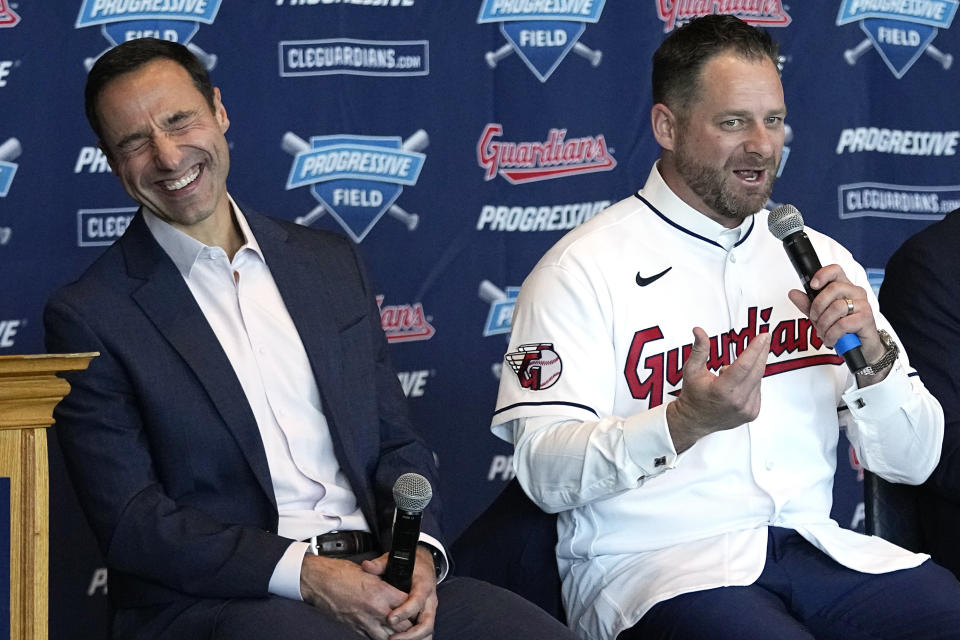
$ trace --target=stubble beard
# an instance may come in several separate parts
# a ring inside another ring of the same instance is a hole
[[[688,151],[682,140],[675,151],[675,162],[678,173],[691,190],[709,207],[715,212],[725,218],[741,221],[761,210],[770,198],[775,180],[775,167],[766,166],[765,178],[767,182],[762,191],[749,195],[739,195],[729,185],[728,180],[730,172],[723,168],[719,169],[698,162],[694,153]]]

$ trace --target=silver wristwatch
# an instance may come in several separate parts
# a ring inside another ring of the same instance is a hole
[[[885,330],[879,330],[878,332],[882,342],[886,346],[886,350],[882,356],[877,360],[856,371],[856,375],[870,376],[879,374],[892,366],[897,359],[899,354],[899,348],[897,344]]]

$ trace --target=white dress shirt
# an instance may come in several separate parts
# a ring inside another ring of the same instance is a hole
[[[240,382],[260,430],[279,512],[278,535],[299,540],[336,530],[371,531],[335,455],[329,429],[321,404],[318,389],[304,348],[261,251],[238,205],[229,199],[244,242],[231,261],[222,248],[209,246],[174,228],[142,207],[145,222],[156,240],[175,263],[224,350]],[[269,592],[289,598],[301,599],[299,584],[300,570],[307,542],[292,542],[271,576]],[[443,552],[441,544],[425,534],[421,538]]]

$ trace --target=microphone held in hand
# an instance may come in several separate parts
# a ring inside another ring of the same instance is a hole
[[[396,506],[393,525],[392,542],[383,579],[400,591],[409,592],[411,587],[412,574],[416,558],[422,512],[428,505],[432,497],[432,489],[428,479],[416,473],[405,473],[397,479],[393,488],[393,494]]]
[[[790,260],[801,280],[808,297],[812,301],[820,291],[810,286],[810,282],[816,272],[822,267],[809,238],[805,233],[802,215],[793,205],[785,204],[771,211],[768,217],[768,228],[777,239],[781,240]],[[844,359],[851,371],[855,372],[867,366],[861,351],[859,338],[854,334],[847,333],[835,345],[836,350]]]

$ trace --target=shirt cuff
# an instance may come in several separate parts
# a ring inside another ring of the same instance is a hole
[[[268,593],[282,597],[302,601],[302,595],[300,591],[300,574],[304,555],[309,551],[309,543],[296,541],[291,543],[275,567],[268,584]],[[431,547],[439,553],[440,571],[437,582],[441,582],[448,574],[450,564],[444,546],[432,536],[421,532],[419,542]]]
[[[653,409],[636,414],[624,420],[623,427],[623,437],[628,454],[641,471],[637,481],[641,484],[649,477],[655,476],[676,466],[678,455],[669,432],[666,417],[666,403]]]
[[[844,392],[842,397],[853,418],[859,422],[866,422],[877,421],[901,409],[909,400],[912,393],[912,385],[901,363],[897,360],[884,380],[866,387],[858,388],[855,383]]]
[[[302,601],[302,595],[300,591],[300,574],[304,556],[309,551],[309,543],[296,541],[292,542],[278,562],[271,576],[268,586],[268,593],[294,600]]]
[[[446,552],[442,544],[433,537],[425,533],[421,532],[419,538],[419,542],[427,546],[431,547],[439,553],[440,572],[437,578],[437,583],[439,583],[447,576],[449,569],[449,563]]]

